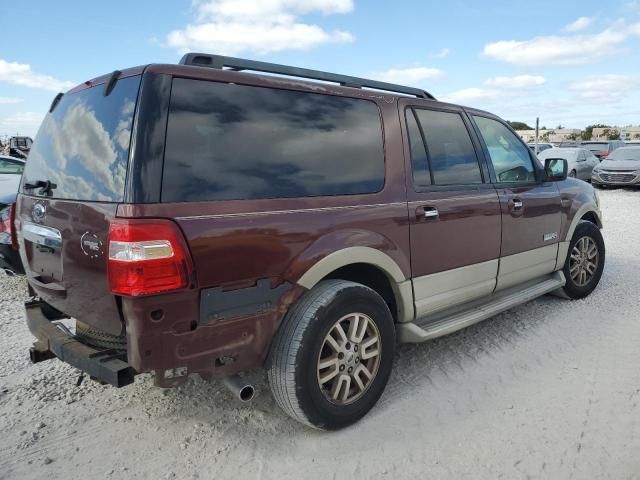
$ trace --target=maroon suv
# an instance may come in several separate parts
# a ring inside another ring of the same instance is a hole
[[[30,352],[34,362],[57,357],[100,381],[120,387],[131,383],[137,373],[153,372],[159,386],[176,386],[193,373],[223,381],[243,399],[251,398],[254,389],[238,373],[266,368],[274,397],[288,415],[316,428],[336,429],[357,421],[375,404],[387,383],[397,342],[420,342],[444,335],[552,291],[572,299],[586,297],[598,284],[605,262],[598,197],[589,184],[568,178],[566,160],[549,158],[543,166],[503,120],[486,112],[439,102],[423,90],[347,76],[219,56],[187,54],[178,65],[151,65],[115,72],[84,83],[56,97],[38,133],[25,170],[16,215],[19,246],[32,298],[26,303],[27,323],[37,340]],[[76,321],[69,329],[57,320],[69,317]]]

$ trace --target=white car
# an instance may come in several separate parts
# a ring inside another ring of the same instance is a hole
[[[25,165],[25,161],[20,159],[9,156],[0,155],[0,209],[6,204],[15,202],[15,199],[21,179],[22,174]]]
[[[582,148],[554,148],[539,153],[538,158],[543,162],[549,158],[559,158],[566,159],[568,163],[568,176],[576,178],[590,182],[593,169],[600,164],[600,160],[589,150]]]

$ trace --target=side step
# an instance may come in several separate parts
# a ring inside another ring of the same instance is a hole
[[[513,288],[494,294],[489,298],[474,302],[468,307],[461,311],[436,318],[430,317],[419,319],[414,322],[397,325],[397,335],[400,342],[405,343],[419,343],[449,334],[494,316],[513,307],[523,304],[541,296],[563,287],[566,281],[562,272],[558,271],[535,282]]]

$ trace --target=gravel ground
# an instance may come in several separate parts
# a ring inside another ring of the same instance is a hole
[[[602,191],[608,261],[600,286],[588,299],[572,302],[548,296],[460,332],[426,344],[400,346],[388,388],[377,407],[358,425],[335,434],[312,431],[285,417],[275,406],[263,377],[258,383],[260,395],[249,405],[241,405],[220,385],[193,379],[178,389],[164,390],[154,387],[150,376],[139,376],[134,385],[118,390],[87,381],[76,387],[78,372],[56,360],[31,366],[26,354],[32,340],[22,318],[21,301],[26,287],[22,279],[1,277],[0,286],[0,478],[204,478],[426,478],[640,478],[640,395],[638,289],[640,281],[640,191]]]

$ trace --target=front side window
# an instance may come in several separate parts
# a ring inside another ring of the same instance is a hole
[[[412,151],[413,174],[418,186],[424,186],[418,180],[424,176],[422,169],[430,168],[433,185],[465,185],[482,183],[482,177],[476,154],[468,131],[460,114],[456,113],[419,109],[413,109],[418,120],[426,142],[426,152],[428,161],[417,164],[413,163],[414,154]],[[409,119],[411,111],[406,112]]]
[[[528,149],[518,138],[515,134],[499,121],[479,116],[473,116],[485,143],[497,178],[498,183],[527,183],[536,181],[534,165]]]
[[[377,105],[372,101],[319,94],[206,81],[175,78],[173,82],[167,130],[161,201],[172,202],[305,197],[373,193],[382,190],[384,183],[384,154],[380,114]]]

